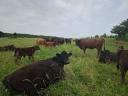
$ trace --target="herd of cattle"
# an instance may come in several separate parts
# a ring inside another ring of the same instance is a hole
[[[43,45],[46,47],[53,47],[62,44],[64,44],[64,42],[71,44],[71,39],[64,40],[62,39],[55,39],[48,41],[44,39],[40,38],[39,37],[36,41],[36,43],[37,45],[31,47],[21,48],[17,48],[13,45],[11,45],[0,47],[0,51],[14,51],[15,61],[16,64],[19,63],[19,62],[21,58],[26,56],[33,61],[33,63],[27,65],[6,76],[3,80],[3,83],[5,86],[9,91],[11,96],[14,96],[14,94],[24,93],[28,96],[39,96],[37,90],[48,87],[51,84],[53,84],[58,81],[64,79],[65,76],[64,71],[64,65],[69,64],[69,58],[72,54],[65,51],[64,51],[60,53],[56,53],[56,56],[47,59],[34,62],[34,54],[36,50],[40,50],[40,49],[39,45]],[[124,49],[123,45],[122,47],[121,45],[117,50],[117,52],[111,52],[105,48],[105,40],[102,38],[87,38],[85,39],[80,39],[74,40],[76,45],[81,49],[82,49],[85,54],[85,52],[87,48],[92,49],[97,49],[97,57],[99,62],[105,63],[116,62],[117,64],[117,69],[120,69],[121,75],[121,81],[124,82],[125,82],[125,76],[128,69],[128,50]]]
[[[39,38],[36,40],[36,44],[39,45],[44,45],[46,47],[54,47],[58,45],[65,44],[63,43],[70,44],[71,44],[71,39],[58,38],[54,38],[50,40],[45,39],[41,38]]]

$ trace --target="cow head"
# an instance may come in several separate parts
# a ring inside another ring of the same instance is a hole
[[[58,52],[56,55],[56,59],[59,63],[64,64],[69,64],[69,58],[72,54],[73,53],[68,53],[65,51],[64,51],[59,54]]]
[[[40,47],[37,45],[34,46],[35,50],[40,50]]]
[[[120,46],[119,45],[118,50],[124,50],[124,46]]]
[[[14,45],[10,45],[10,50],[15,50],[16,47]]]
[[[99,56],[99,62],[101,62],[105,63],[110,62],[110,51],[108,50],[104,50],[103,52],[102,50]]]

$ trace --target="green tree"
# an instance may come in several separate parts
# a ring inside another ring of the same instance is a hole
[[[13,33],[13,37],[16,38],[17,37],[17,33],[15,33],[17,32]]]
[[[0,31],[0,37],[4,37],[4,32]]]
[[[125,20],[118,25],[114,26],[111,31],[111,33],[117,34],[119,38],[120,37],[125,37],[128,33],[128,19],[126,20]]]

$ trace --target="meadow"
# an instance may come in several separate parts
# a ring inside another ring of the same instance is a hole
[[[70,52],[73,54],[70,58],[70,64],[66,65],[65,66],[65,71],[66,75],[65,79],[50,86],[46,89],[39,92],[41,94],[45,94],[45,96],[128,96],[128,83],[122,84],[120,82],[120,73],[116,68],[116,63],[105,64],[101,63],[98,62],[98,58],[96,56],[96,50],[94,49],[87,49],[86,54],[76,46],[74,42],[71,43],[73,44],[64,44],[56,47],[50,48],[46,48],[42,46],[40,46],[41,50],[36,52],[34,56],[36,61],[45,59],[50,58],[54,56],[58,53],[64,50]],[[31,61],[26,58],[22,58],[22,59],[20,64],[15,64],[14,61],[14,52],[0,52],[0,96],[9,96],[8,92],[4,87],[1,81],[4,77],[5,76],[10,73],[21,67],[31,63]],[[13,44],[17,46],[18,47],[26,47],[34,45],[35,43],[36,38],[0,38],[0,46],[11,44]],[[112,38],[107,38],[106,41],[106,48],[112,51],[116,51],[118,46],[115,43],[116,40]],[[125,45],[125,48],[128,48],[128,41]],[[126,77],[126,81],[128,81],[128,74]],[[21,96],[23,95],[19,95],[17,96]]]

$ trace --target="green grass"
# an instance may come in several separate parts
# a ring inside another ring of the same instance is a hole
[[[36,61],[52,57],[53,56],[58,52],[60,52],[64,50],[67,51],[72,52],[72,56],[70,59],[70,64],[65,66],[66,77],[65,80],[63,80],[48,87],[47,89],[40,91],[40,95],[41,94],[45,93],[45,96],[128,96],[128,84],[121,84],[120,81],[120,75],[119,71],[117,71],[115,63],[107,64],[103,64],[98,62],[98,58],[96,56],[96,50],[94,49],[87,49],[86,54],[85,54],[73,43],[70,45],[66,45],[66,44],[52,48],[46,48],[42,46],[39,47],[42,49],[34,54]],[[29,58],[24,58],[22,59],[20,64],[19,65],[14,63],[14,61],[13,52],[0,52],[0,81],[8,74],[23,66],[31,63],[32,62],[27,59]],[[26,47],[31,46],[35,44],[35,38],[19,38],[15,39],[5,38],[1,38],[0,41],[0,45],[14,44],[18,47]],[[106,48],[112,51],[114,51],[117,49],[117,45],[114,44],[115,40],[113,39],[106,39]],[[8,92],[5,89],[1,82],[0,83],[0,96],[9,96]],[[128,42],[124,47],[128,48]],[[126,81],[128,81],[128,76],[126,76]]]

